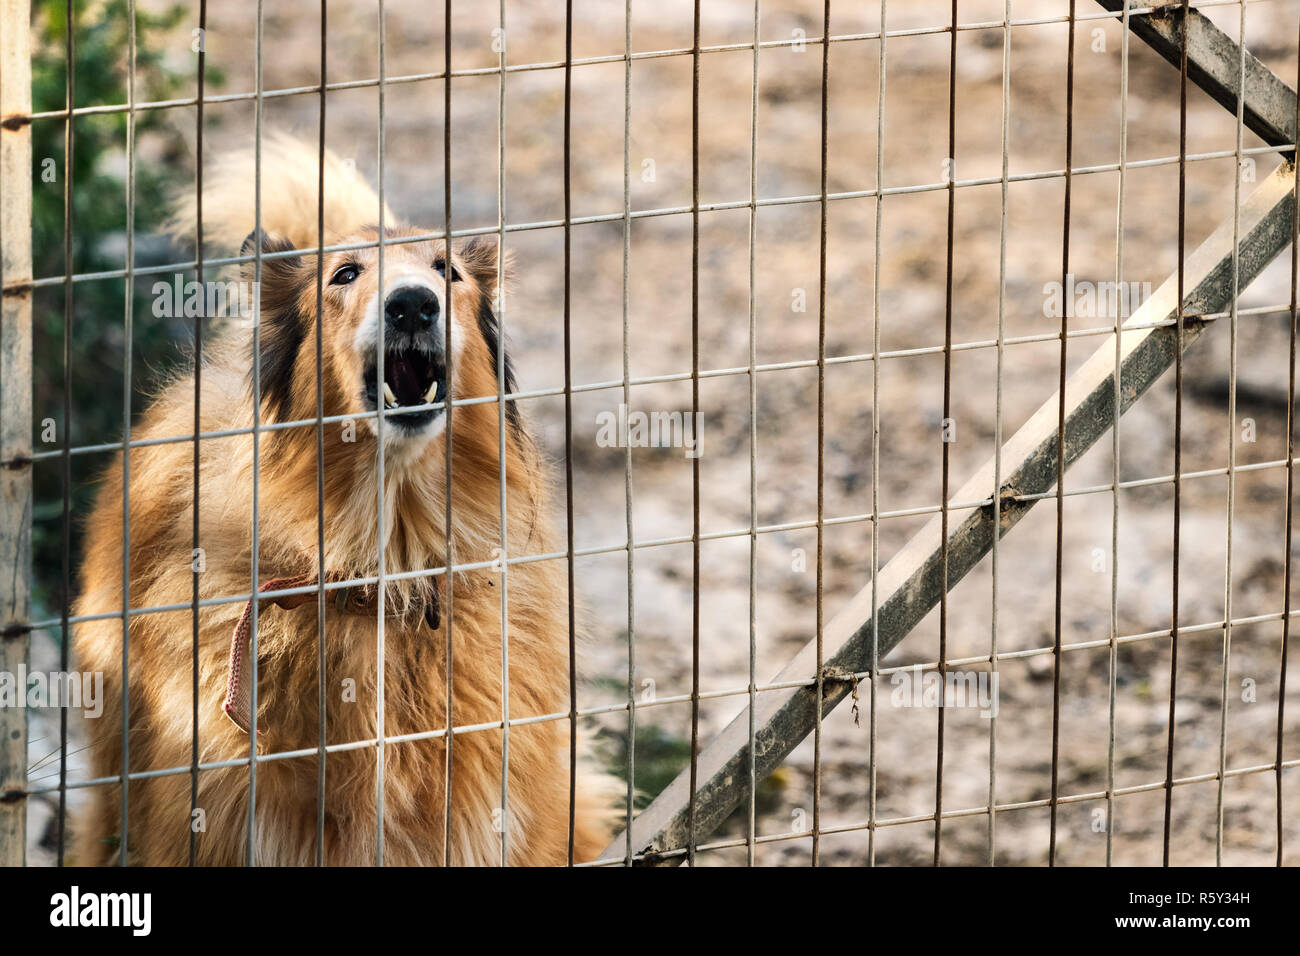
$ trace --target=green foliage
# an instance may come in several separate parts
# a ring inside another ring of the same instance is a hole
[[[670,784],[675,777],[689,766],[691,749],[689,739],[674,735],[659,725],[645,722],[643,718],[636,722],[634,807],[638,812],[643,809]],[[596,750],[607,771],[626,782],[629,762],[626,730],[603,727],[596,733]],[[787,782],[784,768],[779,768],[758,784],[756,791],[756,810],[759,815],[774,813],[781,804],[781,796]],[[742,832],[748,821],[747,799],[742,801],[723,826],[736,832]],[[594,683],[622,689],[627,686],[616,678],[597,679]]]
[[[106,235],[125,229],[125,182],[120,170],[109,171],[108,157],[125,158],[127,113],[121,112],[77,119],[74,131],[74,216],[73,257],[79,271],[123,266],[121,261],[108,262],[96,251]],[[110,0],[75,13],[75,104],[78,108],[126,103],[129,29],[127,0]],[[63,201],[65,124],[58,119],[33,123],[33,240],[37,276],[63,268]],[[62,110],[66,104],[66,11],[62,0],[47,0],[36,5],[33,20],[32,99],[35,112]],[[185,7],[177,4],[164,13],[151,14],[137,10],[136,101],[169,99],[180,95],[183,78],[168,71],[160,45],[154,41],[177,26],[185,14]],[[157,223],[163,214],[162,171],[139,164],[136,175],[136,229],[144,230]],[[149,110],[136,113],[135,128],[137,139],[166,126],[169,111]],[[58,178],[54,183],[42,181],[47,159],[53,159]]]
[[[125,267],[127,113],[117,112],[78,117],[73,124],[73,160],[70,172],[65,162],[65,122],[55,118],[32,123],[33,173],[33,264],[36,277],[64,274],[65,182],[72,181],[72,267],[78,272],[108,271]],[[71,423],[64,423],[64,287],[40,289],[34,299],[34,442],[39,451],[61,446],[69,431],[74,444],[109,442],[120,437],[123,425],[123,362],[126,298],[124,279],[78,282],[73,285],[71,352]],[[128,94],[129,17],[127,0],[108,0],[102,3],[76,5],[74,98],[76,107],[127,103]],[[62,603],[62,462],[47,459],[35,471],[34,551],[37,603],[56,608]],[[186,96],[195,86],[187,73],[176,73],[163,46],[187,13],[179,3],[159,12],[136,11],[136,102]],[[66,5],[60,0],[40,0],[33,9],[32,95],[34,112],[63,110],[66,104]],[[185,327],[153,316],[144,279],[132,302],[132,345],[138,385],[149,369],[168,364],[187,335]],[[135,232],[143,237],[155,232],[165,216],[165,190],[178,176],[171,164],[137,162],[135,180]],[[92,498],[94,477],[109,463],[105,455],[75,457],[71,498],[73,555],[78,552],[78,516],[84,514]],[[137,144],[151,137],[155,147],[176,141],[173,124],[193,116],[192,109],[138,111],[134,130]],[[55,422],[55,445],[44,442],[46,420]],[[178,158],[161,147],[164,160]]]
[[[690,761],[690,744],[688,740],[673,735],[658,725],[638,721],[636,725],[635,764],[635,806],[639,810],[664,789]],[[626,731],[616,732],[603,727],[597,735],[599,749],[603,752],[604,762],[611,773],[626,781],[629,762]]]

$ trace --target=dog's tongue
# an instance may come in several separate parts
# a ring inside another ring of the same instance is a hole
[[[399,404],[404,405],[420,404],[424,402],[424,393],[427,387],[423,381],[420,371],[405,353],[391,353],[386,357],[384,376]]]

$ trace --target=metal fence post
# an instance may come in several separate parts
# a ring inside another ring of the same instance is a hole
[[[25,673],[29,655],[29,629],[32,515],[31,402],[32,365],[31,288],[5,293],[0,311],[0,460],[7,461],[0,474],[0,673]],[[6,0],[0,7],[0,34],[5,38],[0,54],[0,283],[31,280],[31,134],[28,116],[31,110],[29,0]],[[26,833],[26,765],[27,723],[25,707],[0,705],[0,865],[19,866],[25,863]]]

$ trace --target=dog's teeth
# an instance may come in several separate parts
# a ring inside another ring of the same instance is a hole
[[[427,403],[432,403],[436,400],[435,395],[436,397],[438,383],[435,381],[430,387],[424,396]]]
[[[384,394],[387,407],[395,407],[398,403],[394,393],[390,385],[385,380],[384,385]]]

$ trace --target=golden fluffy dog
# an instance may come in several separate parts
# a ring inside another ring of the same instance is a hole
[[[500,542],[499,466],[505,459],[507,536],[511,554],[552,552],[545,466],[512,402],[501,448],[496,402],[454,407],[449,434],[443,397],[496,396],[500,336],[492,305],[499,279],[495,242],[455,245],[449,261],[441,241],[386,244],[381,289],[376,246],[324,255],[322,311],[317,315],[315,254],[264,258],[261,265],[260,380],[253,382],[253,333],[235,323],[205,343],[201,370],[200,423],[205,432],[252,427],[254,389],[260,392],[262,425],[317,417],[317,332],[321,335],[323,414],[357,418],[324,426],[324,570],[332,579],[376,577],[381,547],[387,576],[445,565],[445,442],[452,442],[452,552],[456,564],[491,561]],[[191,554],[193,447],[189,440],[132,448],[129,463],[129,541],[123,542],[123,469],[120,459],[108,470],[88,526],[76,615],[120,613],[124,548],[128,548],[131,608],[188,604],[196,561],[201,600],[250,593],[255,479],[259,504],[256,551],[260,584],[317,574],[317,435],[313,425],[261,432],[256,451],[251,434],[202,439],[198,465],[201,555]],[[453,742],[449,824],[444,819],[446,746],[441,736],[386,745],[383,794],[385,864],[497,864],[505,826],[511,864],[563,864],[569,846],[569,721],[549,720],[510,728],[507,813],[501,813],[501,728],[456,734]],[[453,719],[458,727],[502,719],[501,574],[486,570],[385,581],[383,735],[417,734],[446,727],[446,647],[449,624],[453,638]],[[192,819],[188,772],[129,780],[129,863],[186,864],[193,825],[200,864],[246,863],[250,808],[248,767],[205,769],[198,776],[197,815]],[[253,235],[252,151],[232,155],[209,170],[204,202],[206,239],[252,254],[259,237],[265,254],[317,247],[317,150],[287,138],[267,138],[262,155],[261,236]],[[189,766],[192,758],[191,611],[133,614],[129,627],[129,767],[132,772]],[[313,750],[318,746],[318,604],[314,594],[260,606],[257,630],[258,753]],[[568,617],[563,562],[511,564],[508,573],[509,716],[516,719],[568,711]],[[378,616],[373,591],[328,591],[324,636],[325,737],[330,746],[377,739]],[[258,762],[252,814],[252,856],[256,864],[309,865],[316,859],[318,762],[315,754]],[[250,696],[250,664],[230,649],[246,605],[229,601],[200,609],[198,735],[201,763],[246,758],[250,741],[229,701],[242,668],[241,696]],[[377,859],[377,751],[373,742],[326,757],[323,856],[326,864],[371,864]],[[108,707],[89,730],[94,777],[121,774],[122,624],[110,618],[78,625],[74,645],[81,669],[104,672]],[[332,154],[325,166],[325,244],[376,241],[380,206],[372,189]],[[94,787],[93,803],[79,822],[77,863],[114,862],[120,841],[121,787]],[[195,421],[193,372],[170,380],[132,431],[133,440],[189,435]],[[580,772],[573,840],[576,860],[594,858],[609,837],[608,778]],[[382,540],[380,536],[376,405],[386,405]],[[193,199],[180,204],[176,234],[193,236]],[[419,235],[385,210],[387,237]],[[443,348],[450,315],[451,355]]]

